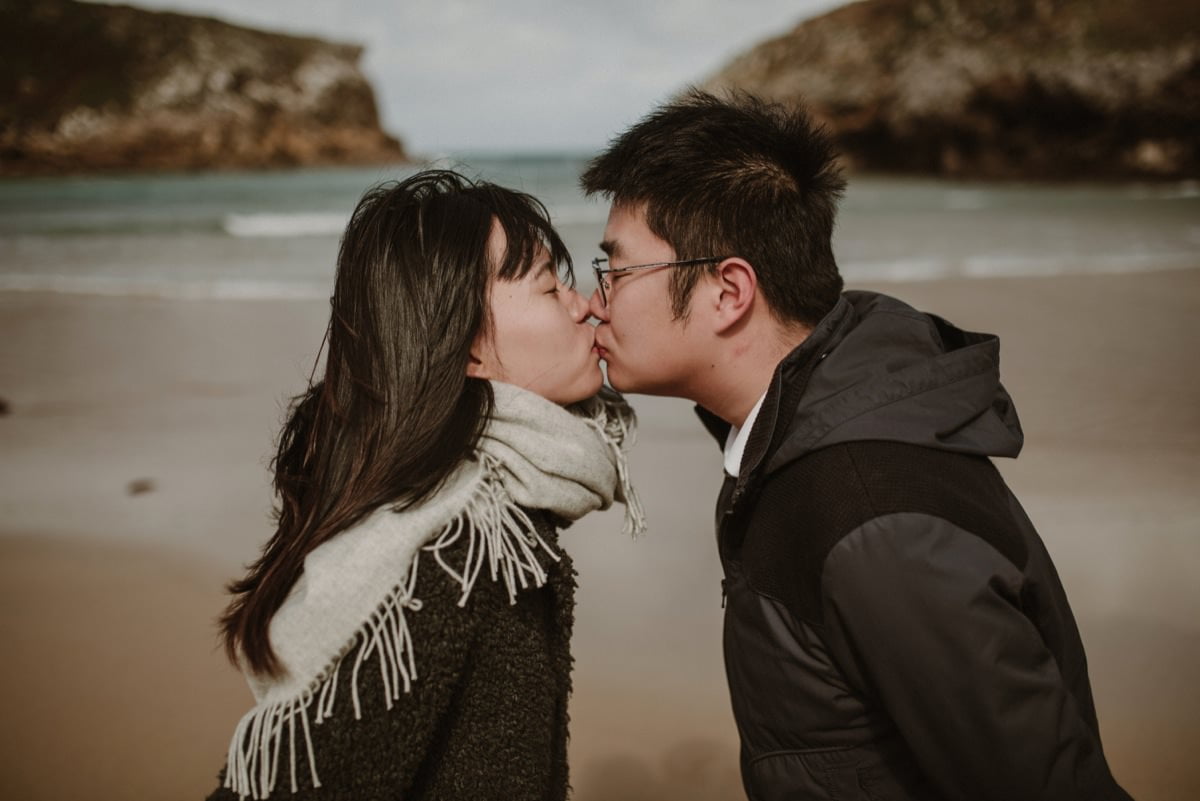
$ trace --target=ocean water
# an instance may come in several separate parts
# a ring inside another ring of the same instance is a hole
[[[0,290],[16,290],[196,298],[321,298],[329,296],[339,236],[359,196],[371,184],[408,175],[418,167],[398,166],[243,173],[174,174],[143,176],[0,180]],[[849,281],[920,281],[952,276],[1018,276],[1200,268],[1200,182],[1164,185],[1053,185],[968,183],[852,175],[835,236],[835,253]],[[436,163],[532,193],[543,200],[574,257],[579,288],[589,292],[593,283],[588,267],[602,233],[608,206],[581,196],[576,183],[587,154],[509,156],[462,154]]]

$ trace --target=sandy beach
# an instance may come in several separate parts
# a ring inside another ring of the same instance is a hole
[[[0,292],[0,512],[0,631],[6,656],[0,668],[0,700],[7,724],[0,738],[0,799],[170,800],[202,798],[214,785],[234,723],[250,703],[249,691],[218,650],[212,622],[223,606],[223,583],[239,572],[270,532],[268,459],[285,400],[303,388],[324,328],[328,304],[316,301],[211,301]],[[1200,373],[1197,369],[1200,269],[1119,275],[962,279],[874,286],[971,329],[1000,333],[1003,380],[1015,400],[1027,436],[1023,455],[998,464],[1042,533],[1071,597],[1087,649],[1106,750],[1117,779],[1140,801],[1189,801],[1200,796],[1200,688]],[[683,402],[634,396],[642,431],[631,464],[650,518],[650,534],[635,543],[622,539],[616,510],[587,517],[563,535],[579,570],[571,754],[576,800],[741,799],[736,740],[721,667],[719,569],[712,529],[712,505],[720,477],[719,453]]]

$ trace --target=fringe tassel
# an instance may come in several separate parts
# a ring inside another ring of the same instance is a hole
[[[352,653],[351,698],[355,720],[361,719],[361,705],[358,692],[358,671],[371,655],[377,656],[386,707],[389,711],[403,693],[408,693],[417,675],[413,645],[404,610],[420,611],[422,602],[414,596],[421,551],[417,552],[405,581],[393,589],[358,631],[348,648],[315,681],[295,698],[254,707],[238,722],[229,747],[224,786],[243,798],[266,799],[276,786],[285,725],[287,730],[290,789],[298,792],[296,735],[297,717],[304,741],[312,786],[320,788],[309,718],[311,712],[317,726],[332,716],[341,667]],[[462,590],[458,605],[463,608],[486,563],[492,580],[503,579],[511,602],[515,604],[517,589],[544,585],[548,576],[535,555],[539,549],[558,562],[560,558],[541,537],[532,521],[504,490],[499,479],[499,462],[488,454],[480,454],[484,475],[465,508],[424,550],[431,552],[441,568],[459,584]],[[464,536],[469,537],[466,557],[460,573],[447,563],[441,553]]]
[[[431,551],[443,570],[458,582],[462,590],[458,605],[465,605],[483,567],[486,562],[492,581],[503,577],[511,604],[515,602],[517,590],[545,585],[547,575],[536,556],[538,547],[556,562],[561,559],[540,536],[535,525],[522,508],[511,499],[500,480],[500,462],[490,454],[480,453],[480,461],[486,476],[476,489],[462,514],[436,539],[421,550]],[[462,573],[458,572],[443,559],[442,551],[454,545],[466,533],[470,538]]]
[[[583,418],[584,422],[595,429],[613,454],[620,492],[617,499],[624,502],[625,512],[622,533],[634,539],[646,531],[646,518],[643,505],[630,477],[625,452],[636,444],[636,419],[631,412],[622,415],[623,400],[617,401],[609,400],[603,392],[594,399],[598,407],[591,416]]]

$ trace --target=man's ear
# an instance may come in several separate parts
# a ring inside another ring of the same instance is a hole
[[[736,257],[732,257],[721,262],[716,268],[714,292],[710,296],[714,301],[713,313],[716,333],[724,333],[744,319],[753,305],[757,289],[757,276],[752,266],[746,260]]]

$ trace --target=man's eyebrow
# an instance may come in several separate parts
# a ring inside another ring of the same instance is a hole
[[[617,242],[613,240],[604,240],[599,244],[600,249],[610,258],[614,257],[619,251],[619,246]]]

